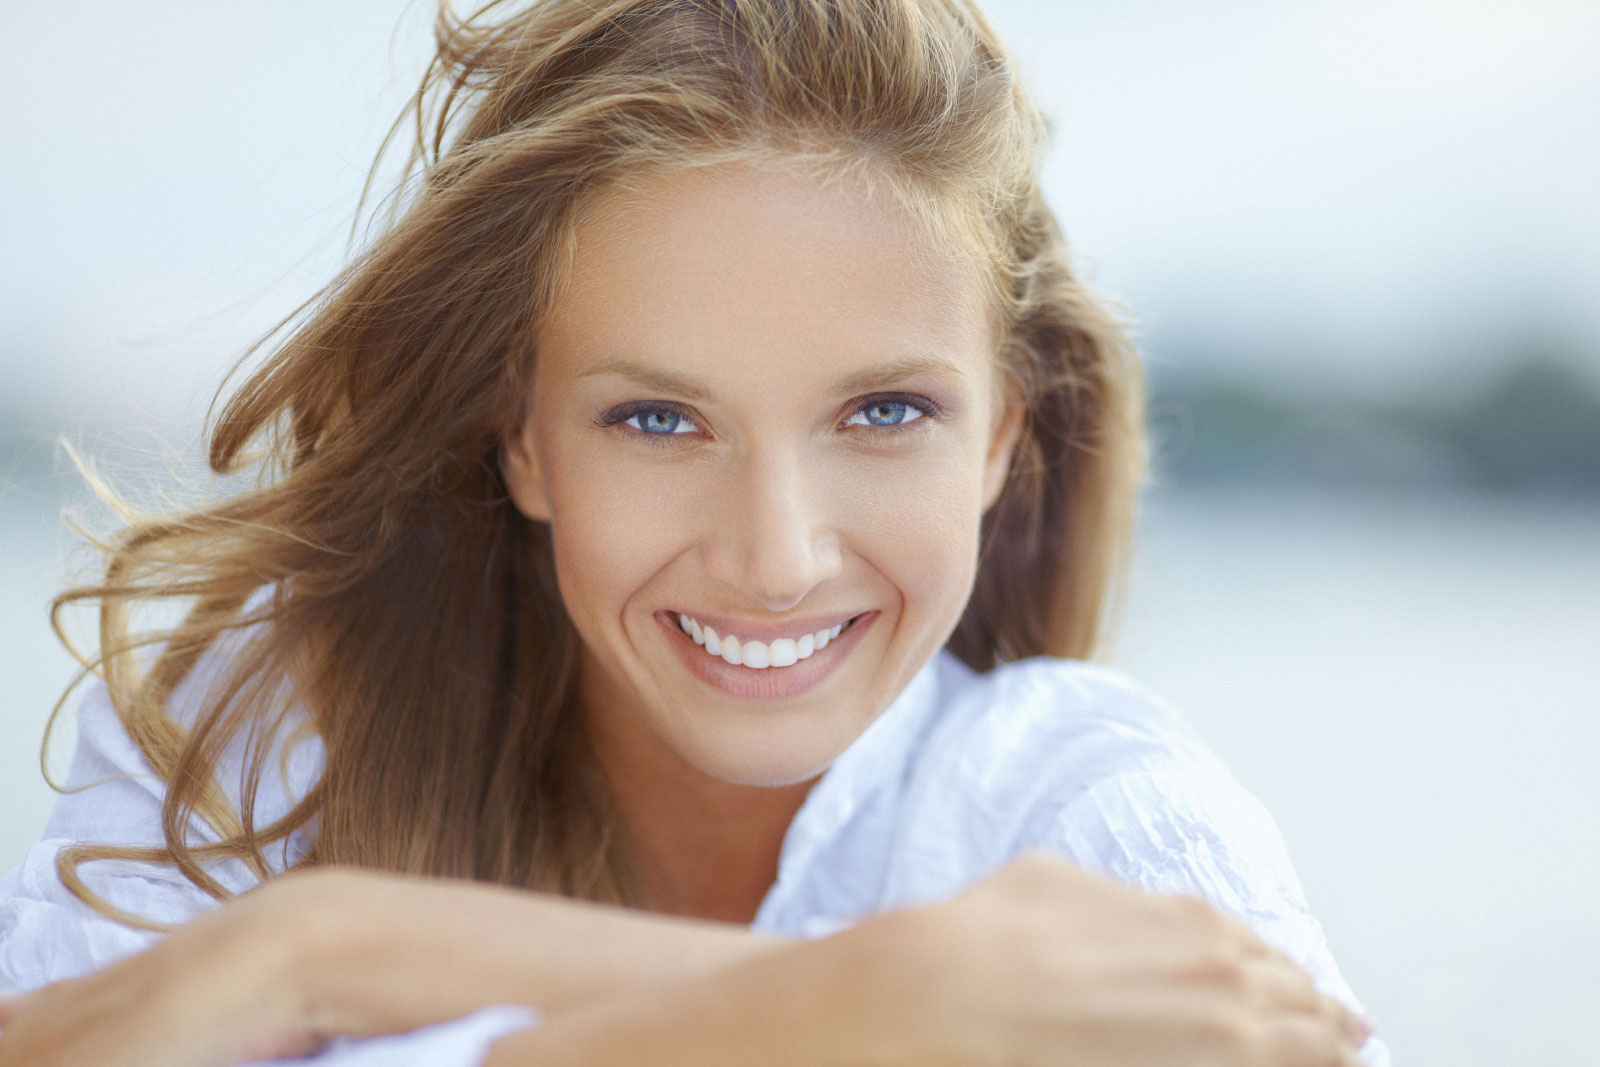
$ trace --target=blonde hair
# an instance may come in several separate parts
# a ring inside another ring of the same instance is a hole
[[[585,203],[645,168],[695,166],[714,158],[804,156],[888,176],[907,202],[923,204],[989,266],[1004,334],[999,358],[1027,403],[1024,432],[1000,500],[984,519],[983,554],[971,599],[948,647],[976,670],[1035,654],[1088,658],[1098,647],[1143,465],[1141,376],[1119,325],[1072,275],[1063,238],[1038,188],[1043,126],[992,28],[968,0],[543,0],[514,13],[493,2],[468,19],[440,9],[437,54],[400,123],[415,122],[412,187],[372,245],[273,338],[269,357],[227,399],[209,432],[209,465],[223,475],[258,469],[257,487],[185,513],[134,521],[107,544],[104,580],[60,594],[53,609],[85,601],[99,606],[99,670],[123,725],[165,784],[163,848],[80,845],[60,857],[62,881],[102,912],[145,926],[94,897],[77,872],[80,863],[110,857],[170,862],[212,895],[227,895],[205,864],[235,858],[266,878],[264,850],[304,827],[315,839],[300,865],[339,864],[486,880],[639,906],[647,903],[571,715],[576,640],[555,584],[548,527],[525,520],[509,503],[496,457],[530,390],[536,323],[557,294],[574,219]],[[286,816],[256,827],[250,802],[275,738],[298,705],[326,751],[320,781]],[[203,656],[222,664],[191,722],[174,721],[169,702]],[[130,609],[153,601],[184,605],[182,622],[150,636],[132,632]],[[242,742],[247,756],[242,806],[235,811],[216,781],[224,754]],[[196,844],[183,830],[197,815],[219,840]]]

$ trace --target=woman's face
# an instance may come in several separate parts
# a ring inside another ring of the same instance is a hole
[[[530,417],[507,443],[504,471],[521,512],[551,524],[560,591],[582,640],[579,689],[589,730],[600,746],[630,745],[728,783],[786,785],[818,775],[884,710],[942,645],[962,613],[974,578],[981,515],[1002,485],[1020,417],[996,364],[997,340],[975,268],[929,243],[893,199],[849,182],[731,164],[656,177],[609,197],[579,223],[568,286],[541,328]]]

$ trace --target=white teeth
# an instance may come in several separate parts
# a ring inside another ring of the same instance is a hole
[[[728,663],[755,669],[780,668],[790,666],[808,658],[838,636],[848,623],[843,623],[795,638],[777,638],[769,644],[753,640],[741,641],[732,634],[719,635],[712,626],[703,626],[691,617],[679,612],[676,616],[679,627],[710,655],[719,656]]]

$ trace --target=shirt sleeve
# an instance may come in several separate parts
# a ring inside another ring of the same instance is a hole
[[[1098,781],[1059,813],[1044,844],[1085,869],[1150,892],[1193,895],[1246,922],[1264,940],[1274,945],[1305,969],[1322,991],[1359,1011],[1360,1005],[1334,963],[1319,922],[1311,915],[1278,827],[1263,805],[1223,768],[1202,760],[1115,774]],[[1367,1067],[1391,1067],[1390,1054],[1381,1040],[1373,1036],[1360,1052]]]
[[[65,848],[81,842],[144,847],[161,843],[162,784],[122,727],[102,685],[96,685],[79,705],[77,746],[67,781],[47,824],[43,841],[26,851],[19,867],[0,880],[0,993],[23,991],[95,971],[152,944],[158,934],[131,928],[102,916],[71,893],[57,877],[56,859]],[[78,868],[85,883],[111,906],[157,922],[178,924],[218,904],[170,866],[102,860]],[[232,889],[245,889],[236,870],[219,870]]]
[[[94,972],[151,945],[161,935],[128,927],[99,914],[74,896],[58,879],[55,860],[63,849],[80,842],[139,846],[160,845],[163,785],[125,731],[102,685],[93,687],[79,707],[77,747],[65,787],[47,825],[44,839],[25,854],[19,867],[0,879],[0,995],[31,990],[54,982]],[[463,1018],[404,1034],[336,1041],[315,1056],[277,1063],[315,1064],[320,1067],[476,1067],[482,1063],[495,1040],[538,1021],[537,1013],[520,1006],[492,1006]],[[78,868],[86,885],[114,907],[160,923],[183,923],[220,904],[170,866],[126,861],[95,861]],[[235,861],[208,868],[232,892],[243,892],[257,882],[246,866]],[[286,801],[277,788],[257,814],[271,817]],[[194,825],[195,840],[215,840],[208,827]],[[293,856],[292,846],[283,855],[285,862]]]
[[[251,1062],[238,1067],[289,1067],[293,1065],[314,1065],[318,1067],[462,1067],[481,1064],[496,1041],[516,1031],[537,1023],[537,1014],[524,1007],[506,1005],[489,1007],[457,1020],[422,1028],[403,1034],[354,1040],[339,1040],[312,1057]]]

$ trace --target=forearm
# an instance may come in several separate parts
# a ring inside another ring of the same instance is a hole
[[[512,1034],[498,1042],[484,1067],[614,1067],[619,1064],[662,1067],[842,1067],[897,1062],[867,1033],[864,968],[852,966],[835,939],[799,944],[697,979],[594,1001],[546,1021],[544,1025]]]
[[[309,903],[309,953],[306,961],[307,1003],[318,1029],[328,1033],[379,1033],[460,1016],[491,1003],[527,1004],[551,1019],[583,1004],[697,978],[771,952],[788,942],[753,934],[742,927],[656,915],[529,892],[473,883],[377,875],[330,873],[309,878],[299,897]]]

